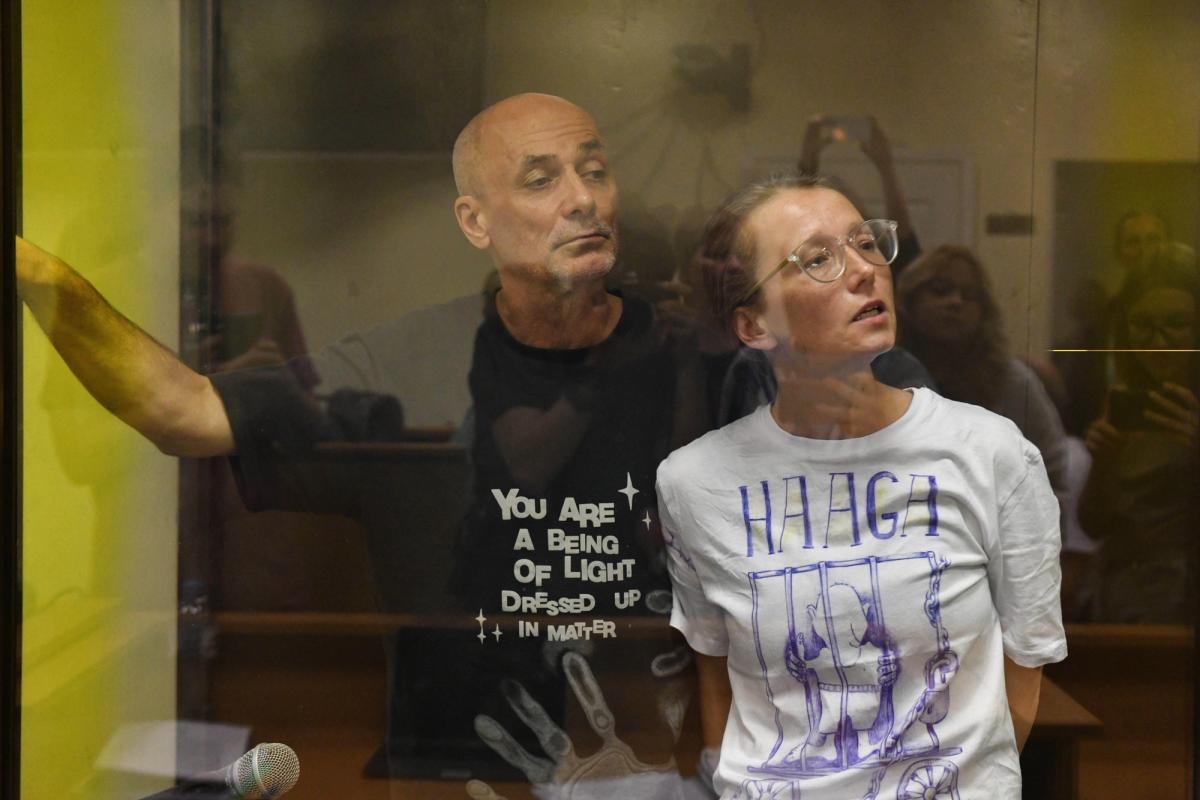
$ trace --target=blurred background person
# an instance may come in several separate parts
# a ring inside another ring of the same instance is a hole
[[[1159,213],[1134,208],[1120,215],[1113,229],[1113,249],[1111,258],[1093,266],[1090,274],[1074,286],[1068,310],[1068,332],[1056,342],[1055,366],[1062,374],[1068,391],[1067,404],[1069,411],[1062,418],[1068,433],[1082,437],[1086,426],[1102,414],[1106,389],[1115,379],[1111,359],[1078,352],[1096,349],[1105,350],[1111,348],[1116,324],[1114,304],[1123,283],[1155,258],[1168,243],[1169,226]]]
[[[1194,620],[1195,551],[1193,521],[1196,510],[1197,432],[1200,421],[1200,361],[1197,357],[1197,314],[1200,296],[1195,257],[1187,247],[1162,247],[1144,268],[1130,275],[1115,302],[1117,324],[1114,332],[1116,381],[1107,394],[1104,414],[1088,427],[1085,441],[1095,460],[1080,505],[1081,520],[1090,534],[1101,541],[1095,619],[1104,622],[1182,623]]]
[[[819,114],[810,119],[806,127],[798,169],[801,175],[819,175],[821,151],[832,142],[858,137],[858,146],[878,172],[884,197],[885,216],[897,222],[899,250],[892,267],[893,277],[898,278],[903,271],[922,251],[913,225],[906,198],[897,173],[890,141],[874,116],[842,118]],[[850,187],[838,186],[844,192]]]
[[[1065,622],[1078,622],[1089,621],[1096,582],[1095,561],[1098,545],[1083,526],[1079,516],[1079,503],[1091,469],[1092,457],[1073,420],[1066,381],[1050,360],[1030,358],[1026,363],[1037,374],[1060,416],[1065,430],[1064,445],[1066,456],[1066,491],[1063,497],[1061,526],[1063,539],[1060,557],[1062,572],[1062,585],[1061,592],[1063,617]]]
[[[1097,276],[1108,298],[1115,298],[1126,280],[1137,271],[1153,262],[1169,240],[1169,229],[1163,217],[1157,213],[1141,209],[1133,209],[1120,216],[1114,230],[1114,258],[1107,271]]]
[[[899,343],[927,367],[943,397],[980,406],[1013,420],[1026,438],[1041,451],[1054,492],[1063,506],[1067,491],[1067,453],[1061,420],[1040,380],[1026,364],[1011,355],[1004,332],[1002,315],[981,262],[968,248],[956,245],[943,245],[915,260],[898,280]]]

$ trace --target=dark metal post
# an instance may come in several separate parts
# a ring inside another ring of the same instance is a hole
[[[20,779],[20,703],[22,598],[21,585],[21,449],[20,428],[21,405],[20,314],[15,285],[15,236],[18,229],[20,190],[20,3],[16,0],[0,1],[0,192],[0,384],[0,800],[18,800]]]

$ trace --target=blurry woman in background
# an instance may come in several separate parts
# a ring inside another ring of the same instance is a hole
[[[1200,291],[1194,252],[1182,247],[1166,247],[1143,269],[1131,274],[1116,299],[1115,357],[1118,384],[1109,389],[1104,415],[1089,426],[1085,440],[1093,456],[1093,467],[1080,504],[1080,517],[1089,534],[1102,541],[1096,615],[1097,622],[1190,623],[1195,617],[1197,447],[1200,424],[1200,361],[1195,351],[1200,341],[1197,332]]]
[[[1000,312],[983,265],[968,248],[945,244],[919,257],[898,280],[896,299],[900,317],[898,342],[921,361],[931,373],[942,396],[955,400],[981,406],[1014,421],[1024,436],[1040,450],[1054,491],[1062,503],[1067,489],[1067,457],[1062,422],[1040,379],[1026,364],[1010,355]]]

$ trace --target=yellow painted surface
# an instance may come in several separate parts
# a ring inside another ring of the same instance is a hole
[[[107,741],[126,723],[174,718],[175,706],[176,464],[114,419],[84,393],[27,314],[24,338],[24,579],[25,601],[21,795],[22,799],[136,797],[162,788],[168,781],[96,770],[96,761]],[[176,3],[153,0],[26,0],[23,4],[23,231],[27,237],[75,265],[114,305],[171,347],[177,338],[178,228],[179,11]]]

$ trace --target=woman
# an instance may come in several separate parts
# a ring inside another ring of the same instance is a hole
[[[1040,379],[1026,364],[1010,355],[1003,329],[1002,314],[992,294],[990,282],[981,262],[967,247],[944,244],[918,258],[897,282],[896,299],[899,316],[899,343],[926,365],[944,397],[981,406],[1012,420],[1042,454],[1052,486],[1062,502],[1067,496],[1068,453],[1062,422]]]
[[[1080,502],[1080,518],[1089,533],[1102,542],[1095,614],[1097,621],[1135,623],[1191,623],[1195,617],[1195,538],[1197,458],[1200,422],[1200,360],[1197,356],[1200,289],[1194,256],[1184,248],[1165,248],[1150,264],[1130,276],[1115,302],[1115,343],[1118,384],[1108,394],[1104,414],[1089,426],[1085,440],[1094,462]]]
[[[1021,797],[1018,752],[1036,710],[1041,665],[1066,656],[1058,602],[1058,510],[1039,456],[1011,422],[979,408],[944,400],[928,390],[890,388],[872,377],[870,361],[895,344],[895,320],[889,264],[897,253],[894,222],[864,219],[845,197],[813,180],[782,178],[751,185],[730,199],[710,222],[704,243],[711,299],[744,345],[767,353],[780,387],[775,402],[673,453],[659,468],[660,513],[676,591],[672,621],[698,653],[705,743],[722,747],[713,782],[723,798]]]

